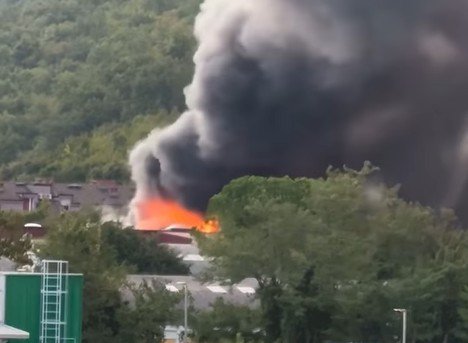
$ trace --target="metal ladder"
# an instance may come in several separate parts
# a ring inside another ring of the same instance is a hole
[[[41,297],[42,301],[41,320],[41,326],[40,343],[61,343],[67,341],[67,332],[68,288],[68,262],[56,260],[42,260]]]

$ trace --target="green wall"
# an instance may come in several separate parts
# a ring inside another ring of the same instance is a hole
[[[31,343],[39,343],[40,330],[41,296],[41,274],[6,274],[6,280],[5,285],[6,290],[5,305],[5,323],[12,326],[26,331],[30,333],[30,339],[21,341]],[[70,275],[68,278],[68,301],[67,324],[67,330],[66,337],[75,339],[75,343],[81,342],[82,300],[83,279],[82,275]],[[71,340],[66,342],[74,342]]]

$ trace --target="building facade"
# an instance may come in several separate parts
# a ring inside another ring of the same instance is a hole
[[[125,212],[134,193],[134,188],[126,185],[121,185],[114,181],[106,180],[97,180],[87,183],[64,183],[42,182],[30,182],[30,183],[10,181],[4,182],[0,182],[0,210],[7,211],[15,211],[28,212],[37,210],[42,201],[49,201],[53,208],[59,211],[77,211],[83,208],[103,208],[112,211]]]

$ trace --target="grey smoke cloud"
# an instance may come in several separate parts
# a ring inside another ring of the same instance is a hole
[[[203,210],[209,198],[233,178],[248,174],[265,175],[318,176],[330,165],[360,167],[366,159],[382,168],[384,179],[390,183],[401,183],[403,195],[430,205],[456,206],[462,211],[468,203],[467,181],[468,157],[468,0],[205,0],[196,21],[195,33],[199,46],[194,58],[195,72],[192,82],[185,91],[188,110],[173,125],[161,130],[157,129],[135,147],[130,156],[133,179],[137,186],[137,199],[163,194],[172,197],[190,207]]]

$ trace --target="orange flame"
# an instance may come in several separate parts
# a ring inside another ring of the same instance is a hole
[[[204,221],[202,224],[196,227],[198,231],[202,232],[207,234],[216,233],[218,232],[220,228],[219,221],[216,219],[211,219]]]
[[[137,228],[140,230],[161,230],[172,225],[178,225],[182,227],[194,228],[203,233],[215,233],[219,231],[219,222],[215,219],[205,220],[201,213],[187,209],[175,201],[166,199],[156,198],[144,201],[137,204],[138,216]]]

